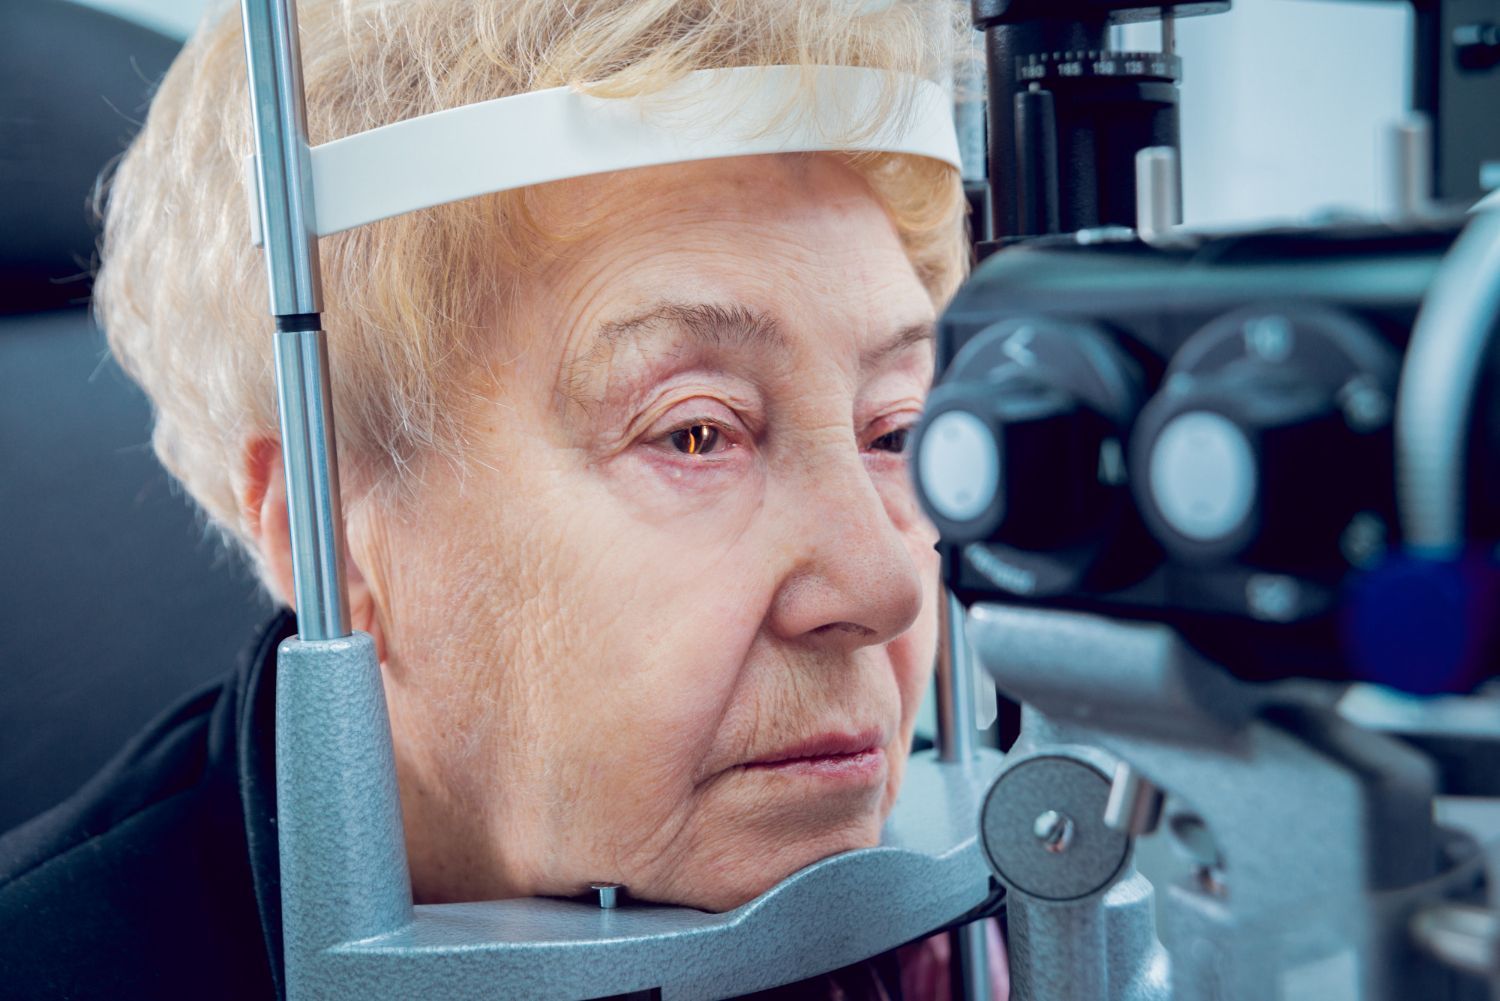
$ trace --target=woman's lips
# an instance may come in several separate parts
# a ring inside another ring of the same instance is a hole
[[[748,763],[744,767],[749,770],[786,775],[853,782],[874,780],[885,773],[886,757],[878,730],[857,734],[823,734],[784,748]]]

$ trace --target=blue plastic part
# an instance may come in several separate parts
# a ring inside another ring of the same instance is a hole
[[[1421,695],[1467,692],[1494,673],[1494,643],[1500,610],[1500,570],[1489,551],[1475,549],[1456,557],[1427,555],[1411,551],[1396,551],[1351,583],[1342,624],[1344,645],[1355,676],[1362,680]]]

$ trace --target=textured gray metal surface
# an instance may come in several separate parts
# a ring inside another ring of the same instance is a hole
[[[659,987],[666,999],[723,997],[800,980],[888,950],[954,921],[985,901],[992,885],[977,837],[980,799],[1001,766],[999,753],[982,750],[968,763],[941,764],[931,752],[914,756],[880,846],[829,858],[803,870],[739,909],[722,914],[629,904],[608,911],[591,902],[544,899],[411,907],[389,728],[373,642],[358,633],[347,640],[284,643],[279,666],[277,718],[279,825],[289,997],[310,998],[593,998]]]
[[[1153,887],[1131,865],[1133,840],[1103,823],[1109,783],[1118,761],[1100,748],[1077,742],[1073,728],[1050,719],[1026,705],[1022,730],[985,802],[981,831],[986,852],[1009,889],[1007,904],[1013,1001],[1167,1001],[1171,997],[1167,954],[1156,936]],[[1065,851],[1052,854],[1039,845],[1032,819],[1043,809],[1065,813],[1076,825]],[[1007,856],[1005,866],[995,864],[999,855]],[[1022,795],[1005,794],[1012,785]]]
[[[321,953],[330,946],[390,931],[411,920],[411,896],[388,716],[374,642],[367,634],[357,633],[344,639],[315,641],[287,640],[279,647],[276,702],[277,822],[281,872],[284,950],[290,996],[310,996],[300,986],[315,978]]]
[[[1418,901],[1442,897],[1430,822],[1432,781],[1430,765],[1408,747],[1337,721],[1325,693],[1313,686],[1244,686],[1197,658],[1166,627],[1119,623],[1072,613],[982,605],[971,613],[969,627],[976,654],[1003,689],[1036,710],[1027,717],[1028,750],[1092,746],[1116,756],[1167,792],[1174,811],[1192,810],[1223,867],[1179,879],[1164,891],[1161,928],[1170,963],[1171,996],[1182,1001],[1322,1001],[1453,997],[1441,973],[1411,954],[1403,928]],[[1122,920],[1108,934],[1098,910],[1069,912],[1017,895],[1009,903],[1013,930],[1018,916],[1029,928],[1029,949],[1016,942],[1018,1001],[1066,996],[1025,993],[1026,985],[1052,983],[1099,946],[1111,966],[1151,967],[1154,943],[1138,932],[1149,925]]]
[[[1137,733],[1173,746],[1220,742],[1253,716],[1261,701],[1220,671],[1212,670],[1186,650],[1171,629],[1146,623],[1124,623],[1086,615],[979,604],[969,613],[970,643],[980,663],[1012,697],[1038,708],[1057,725],[1077,724],[1082,728]]]
[[[1069,756],[1041,755],[1008,765],[987,796],[982,811],[982,843],[993,867],[1005,883],[1031,896],[1058,901],[1076,900],[1103,890],[1120,874],[1130,852],[1130,838],[1104,825],[1104,811],[1109,795],[1109,780],[1098,770]],[[1050,812],[1067,822],[1069,834],[1065,844],[1048,845],[1036,832],[1036,819]]]
[[[1141,874],[1131,872],[1101,896],[1074,902],[1024,901],[1012,896],[1008,907],[1011,956],[1012,998],[1016,1001],[1076,1001],[1089,998],[1101,1001],[1167,1001],[1171,996],[1167,955],[1155,936],[1152,886]]]

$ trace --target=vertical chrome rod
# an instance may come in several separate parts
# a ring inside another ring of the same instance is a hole
[[[991,981],[987,935],[989,919],[969,923],[950,932],[955,960],[950,967],[951,993],[955,1001],[988,1001],[991,997]]]
[[[976,715],[974,705],[973,665],[965,632],[965,611],[958,599],[944,589],[939,604],[940,633],[936,683],[937,739],[939,757],[943,762],[962,763],[972,760],[975,754]],[[990,997],[990,978],[985,921],[971,923],[952,930],[949,935],[954,961],[950,976],[954,1001],[987,1001]]]
[[[973,701],[974,686],[971,660],[964,629],[965,613],[962,604],[945,589],[940,600],[940,637],[936,679],[937,742],[940,761],[959,762],[970,760],[974,756],[976,719]]]
[[[276,324],[276,373],[294,569],[294,596],[300,636],[307,641],[348,636],[348,608],[343,576],[344,544],[333,417],[325,335],[321,329],[321,284],[299,47],[294,0],[243,0],[242,9],[256,154],[256,173],[272,314]]]

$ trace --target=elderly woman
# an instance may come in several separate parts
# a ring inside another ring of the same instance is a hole
[[[913,156],[822,153],[731,158],[617,172],[442,205],[324,240],[322,262],[345,495],[352,624],[376,638],[389,703],[414,893],[420,902],[576,894],[597,880],[622,883],[638,898],[716,910],[736,907],[818,858],[874,844],[898,790],[936,646],[937,538],[913,502],[903,452],[933,373],[932,319],[962,276],[966,255],[961,188],[951,166]],[[15,962],[68,996],[271,996],[280,978],[270,708],[275,643],[293,629],[285,615],[225,686],[175,710],[76,798],[10,838],[0,878],[0,914],[39,921]],[[242,162],[251,145],[240,25],[230,9],[208,20],[168,74],[110,190],[97,307],[115,352],[156,403],[155,450],[217,525],[252,557],[273,597],[291,602],[292,563],[260,253],[251,244]],[[935,78],[951,48],[954,12],[925,3],[836,0],[302,0],[300,10],[310,133],[316,142],[479,100],[572,84],[607,98],[651,94],[696,69],[761,65],[862,65]],[[872,971],[870,990],[898,992]]]

